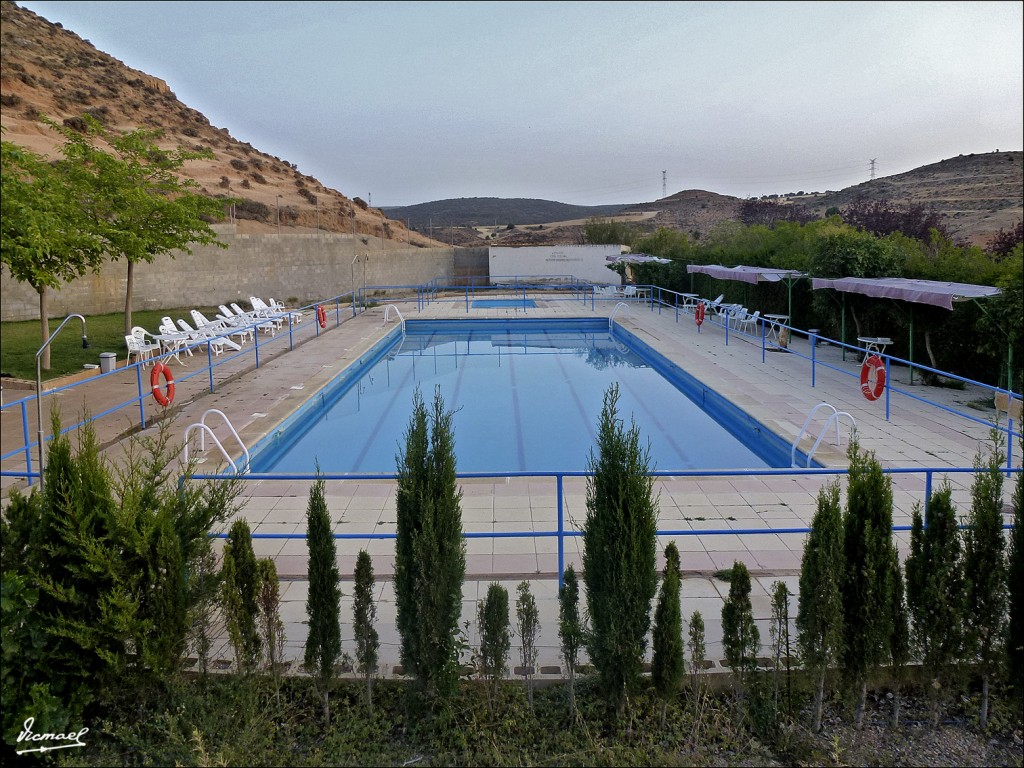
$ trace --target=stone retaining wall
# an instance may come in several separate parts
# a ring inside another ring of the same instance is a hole
[[[304,304],[334,296],[365,285],[419,285],[435,278],[452,278],[455,273],[455,248],[393,248],[394,243],[376,238],[333,233],[264,235],[230,233],[218,234],[226,249],[209,246],[195,246],[192,253],[177,252],[175,258],[160,256],[151,264],[142,263],[135,266],[133,309],[190,308],[237,301],[246,309],[251,295],[293,304]],[[73,312],[89,315],[123,311],[126,282],[126,265],[122,262],[107,262],[97,275],[90,274],[49,293],[50,317],[62,317]],[[5,266],[0,273],[0,321],[37,319],[38,315],[38,294],[29,286],[13,279]]]

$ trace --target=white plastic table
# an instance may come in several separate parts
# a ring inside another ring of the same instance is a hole
[[[864,361],[873,353],[881,355],[885,353],[885,348],[893,343],[892,339],[887,337],[858,337],[858,341],[865,345],[865,350]]]
[[[764,317],[771,323],[767,335],[767,337],[777,342],[781,326],[787,324],[789,320],[789,316],[785,314],[765,314]]]

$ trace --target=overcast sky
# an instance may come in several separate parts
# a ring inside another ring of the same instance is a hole
[[[126,64],[165,80],[179,99],[240,140],[289,162],[349,197],[369,198],[374,206],[405,205],[458,197],[540,198],[581,205],[647,202],[668,193],[694,188],[738,196],[838,189],[868,180],[873,157],[876,177],[892,175],[961,154],[1024,149],[1024,2],[973,2],[66,2],[26,1],[19,4],[68,29]]]

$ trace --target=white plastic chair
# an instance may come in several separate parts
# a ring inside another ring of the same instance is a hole
[[[133,333],[125,336],[125,342],[128,349],[128,354],[127,358],[129,365],[133,354],[136,358],[136,362],[144,364],[152,360],[154,350],[157,351],[161,348],[157,343],[146,342],[144,335],[141,337],[134,332],[137,330],[144,330],[139,327],[133,328]]]

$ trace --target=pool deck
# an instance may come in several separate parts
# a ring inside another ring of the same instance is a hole
[[[861,445],[874,453],[884,467],[970,467],[979,446],[988,441],[989,427],[895,393],[887,422],[884,399],[870,402],[860,393],[857,353],[819,344],[814,353],[818,361],[841,369],[843,373],[818,365],[812,388],[808,340],[798,335],[789,346],[800,355],[774,350],[762,354],[760,341],[731,332],[728,346],[723,328],[706,321],[699,331],[691,315],[634,303],[616,313],[616,321],[791,444],[814,405],[825,401],[855,417]],[[721,605],[729,584],[713,576],[740,559],[752,571],[752,601],[765,656],[769,641],[770,594],[774,581],[784,582],[792,594],[790,613],[794,617],[804,533],[749,533],[754,530],[800,528],[810,524],[818,491],[831,477],[820,475],[661,477],[654,484],[660,500],[659,529],[688,532],[660,538],[659,550],[674,539],[682,555],[684,618],[699,610],[706,626],[708,656],[717,671],[725,667],[721,642]],[[384,309],[379,307],[353,318],[252,371],[246,371],[180,405],[169,429],[178,438],[211,407],[227,413],[245,445],[253,446],[394,327],[383,323]],[[517,582],[528,578],[540,612],[539,664],[542,678],[561,678],[557,625],[557,539],[549,538],[470,538],[467,547],[462,623],[469,622],[467,642],[476,647],[476,604],[494,580],[506,587],[514,603]],[[274,557],[282,582],[282,612],[287,634],[286,660],[301,660],[306,634],[307,548],[303,536],[310,481],[249,479],[244,486],[242,515],[251,523],[257,557]],[[557,527],[557,491],[554,477],[463,480],[463,529],[468,532],[554,531]],[[377,583],[377,628],[380,635],[380,675],[393,676],[399,663],[393,587],[393,540],[354,537],[337,541],[342,584],[343,649],[353,655],[351,577],[360,548],[372,554]],[[394,483],[390,481],[327,481],[327,503],[338,534],[394,533],[395,525]],[[468,310],[463,299],[437,301],[416,312],[415,304],[401,307],[406,319],[588,317],[610,315],[618,304],[538,300],[536,309],[504,307]],[[924,473],[893,475],[895,525],[909,525],[912,507],[925,499]],[[929,399],[962,408],[982,420],[994,418],[995,411],[978,402],[981,392],[916,385],[910,389]],[[585,478],[564,479],[565,529],[577,529],[585,515]],[[814,457],[826,466],[844,468],[848,427],[843,423],[840,448],[827,435]],[[127,443],[113,434],[121,425],[98,425],[98,436],[113,461],[123,460]],[[961,516],[969,510],[971,475],[949,475]],[[582,539],[566,538],[564,563],[580,569]],[[103,412],[105,395],[97,391],[86,403],[93,413]],[[232,652],[222,636],[214,657],[228,660]],[[222,463],[208,450],[198,471]],[[909,533],[894,534],[902,554],[906,555]],[[259,534],[298,534],[300,539],[260,539]],[[906,385],[906,370],[895,369],[895,381]],[[509,666],[517,666],[517,648],[513,648]],[[1009,503],[1010,483],[1004,484],[1004,500]],[[814,438],[805,438],[800,447],[807,449]]]

